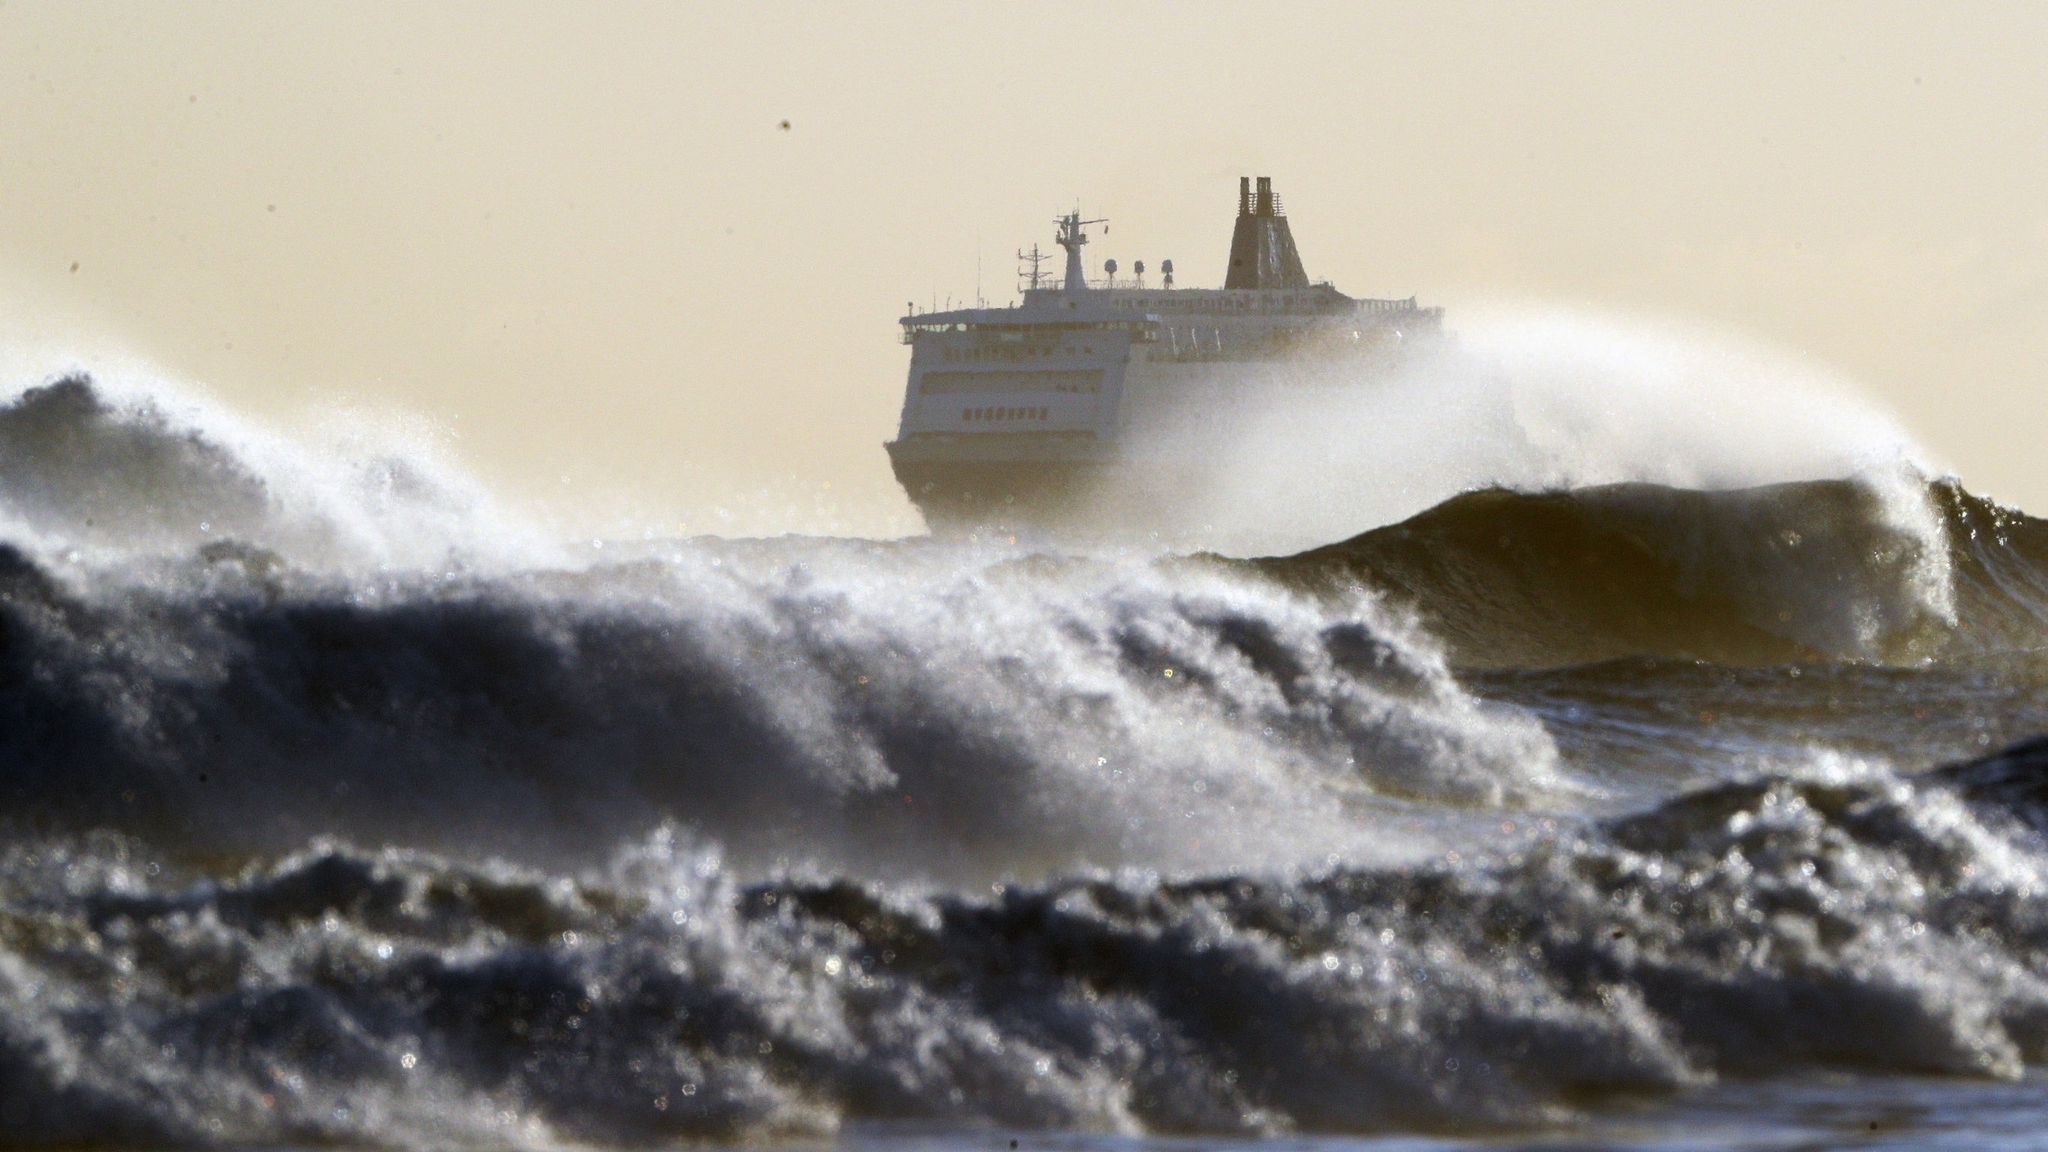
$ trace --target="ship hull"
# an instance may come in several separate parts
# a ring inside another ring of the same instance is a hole
[[[1073,537],[1124,536],[1136,525],[1165,526],[1177,519],[1176,492],[1184,493],[1189,477],[1172,475],[1170,469],[1099,460],[974,460],[927,456],[894,441],[887,446],[896,478],[934,534],[955,535],[984,532]]]

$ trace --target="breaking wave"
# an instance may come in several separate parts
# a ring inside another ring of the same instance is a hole
[[[71,830],[114,824],[216,852],[272,850],[327,833],[441,846],[495,842],[510,828],[525,853],[587,852],[672,819],[706,832],[742,859],[948,875],[1025,873],[1080,864],[1206,867],[1221,861],[1283,864],[1374,850],[1355,809],[1413,798],[1469,803],[1529,802],[1556,784],[1553,749],[1534,721],[1466,696],[1430,644],[1359,596],[1335,605],[1237,575],[905,545],[686,542],[644,550],[638,560],[565,568],[366,568],[331,549],[338,518],[306,513],[240,457],[153,411],[115,409],[81,380],[65,380],[0,411],[0,488],[40,549],[0,545],[0,794],[14,823]],[[127,549],[112,557],[48,543],[83,523]]]
[[[1698,492],[1637,483],[1558,492],[1479,491],[1459,496],[1401,523],[1297,556],[1258,562],[1257,567],[1291,584],[1332,587],[1363,581],[1411,609],[1460,665],[1529,668],[1651,655],[1744,664],[1840,659],[1901,663],[1970,653],[2035,649],[2048,626],[2048,524],[1969,493],[1954,482],[1798,481],[1749,489]]]
[[[657,835],[602,874],[580,879],[327,844],[218,880],[174,878],[140,848],[119,841],[14,850],[0,935],[0,1128],[14,1143],[527,1143],[820,1135],[853,1118],[1165,1132],[1468,1130],[1555,1122],[1610,1100],[1661,1094],[1726,1077],[1822,1067],[2013,1078],[2048,1052],[2048,925],[2040,910],[2048,745],[1913,781],[1852,767],[1733,783],[1597,826],[1530,821],[1487,857],[1419,867],[1173,882],[1134,876],[1067,879],[977,896],[928,894],[842,878],[735,885],[714,856]]]
[[[48,556],[102,563],[176,553],[223,541],[257,545],[302,563],[329,568],[430,567],[451,562],[509,564],[553,556],[535,532],[504,512],[472,481],[440,462],[421,440],[390,437],[365,424],[350,428],[334,451],[310,452],[154,386],[123,395],[80,373],[30,388],[0,407],[0,538]]]
[[[116,823],[220,850],[258,850],[320,832],[399,837],[410,843],[493,843],[499,829],[520,828],[523,850],[588,846],[672,818],[708,829],[740,853],[788,856],[794,843],[836,866],[1011,870],[1085,862],[1185,866],[1345,851],[1362,841],[1352,806],[1398,796],[1492,803],[1537,797],[1552,780],[1549,742],[1532,722],[1464,695],[1432,649],[1388,622],[1362,597],[1343,613],[1247,580],[1136,569],[965,565],[780,563],[707,547],[628,567],[549,576],[332,583],[283,568],[268,554],[220,549],[143,585],[106,580],[74,589],[18,552],[0,551],[0,794],[15,817],[68,828]]]

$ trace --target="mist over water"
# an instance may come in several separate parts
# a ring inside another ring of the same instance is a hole
[[[1233,482],[1209,493],[1195,543],[1264,560],[930,539],[552,540],[462,472],[386,429],[313,449],[153,384],[53,377],[0,404],[0,1145],[535,1146],[831,1137],[874,1121],[1136,1133],[1511,1133],[1571,1127],[1720,1084],[1856,1070],[2015,1081],[2048,1054],[2048,955],[2039,915],[2048,756],[2037,746],[1937,775],[1925,771],[2048,729],[2048,525],[1927,475],[1908,439],[1822,374],[1762,351],[1605,321],[1521,313],[1468,326],[1457,352],[1379,390],[1302,387],[1207,444]]]
[[[1364,368],[1301,366],[1278,369],[1259,386],[1242,388],[1182,426],[1159,430],[1143,450],[1161,459],[1201,461],[1192,508],[1171,526],[1174,544],[1246,555],[1299,551],[1411,516],[1462,491],[1489,486],[1531,491],[1638,482],[1688,489],[1729,489],[1788,481],[1860,477],[1894,492],[1905,518],[1929,463],[1904,429],[1844,380],[1790,354],[1727,335],[1670,324],[1550,309],[1504,307],[1464,312],[1448,342],[1405,355],[1391,376],[1377,363]],[[1369,384],[1348,378],[1346,373],[1370,373]]]

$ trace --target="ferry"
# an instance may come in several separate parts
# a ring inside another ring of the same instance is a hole
[[[898,434],[886,447],[895,477],[935,534],[982,530],[1094,535],[1129,531],[1172,520],[1203,481],[1203,462],[1176,451],[1171,430],[1241,415],[1265,390],[1306,385],[1366,387],[1443,334],[1443,310],[1408,299],[1356,299],[1307,276],[1286,213],[1268,177],[1241,179],[1225,282],[1221,288],[1178,287],[1171,259],[1159,264],[1157,285],[1147,283],[1142,261],[1120,279],[1116,260],[1105,261],[1102,279],[1085,277],[1083,252],[1101,221],[1073,212],[1057,217],[1055,240],[1066,256],[1061,281],[1040,274],[1041,254],[1019,252],[1027,268],[1020,301],[1008,306],[910,312],[899,321],[911,356]]]

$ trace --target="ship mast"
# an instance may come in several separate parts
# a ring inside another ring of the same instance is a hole
[[[1022,286],[1027,290],[1037,290],[1042,287],[1045,276],[1040,266],[1051,257],[1041,253],[1038,245],[1034,243],[1028,252],[1021,249],[1016,254],[1020,262],[1019,275]]]
[[[1078,210],[1057,219],[1058,228],[1057,243],[1067,252],[1064,290],[1069,293],[1087,290],[1082,260],[1081,249],[1087,242],[1084,226],[1100,223],[1106,223],[1106,219],[1083,220]]]

